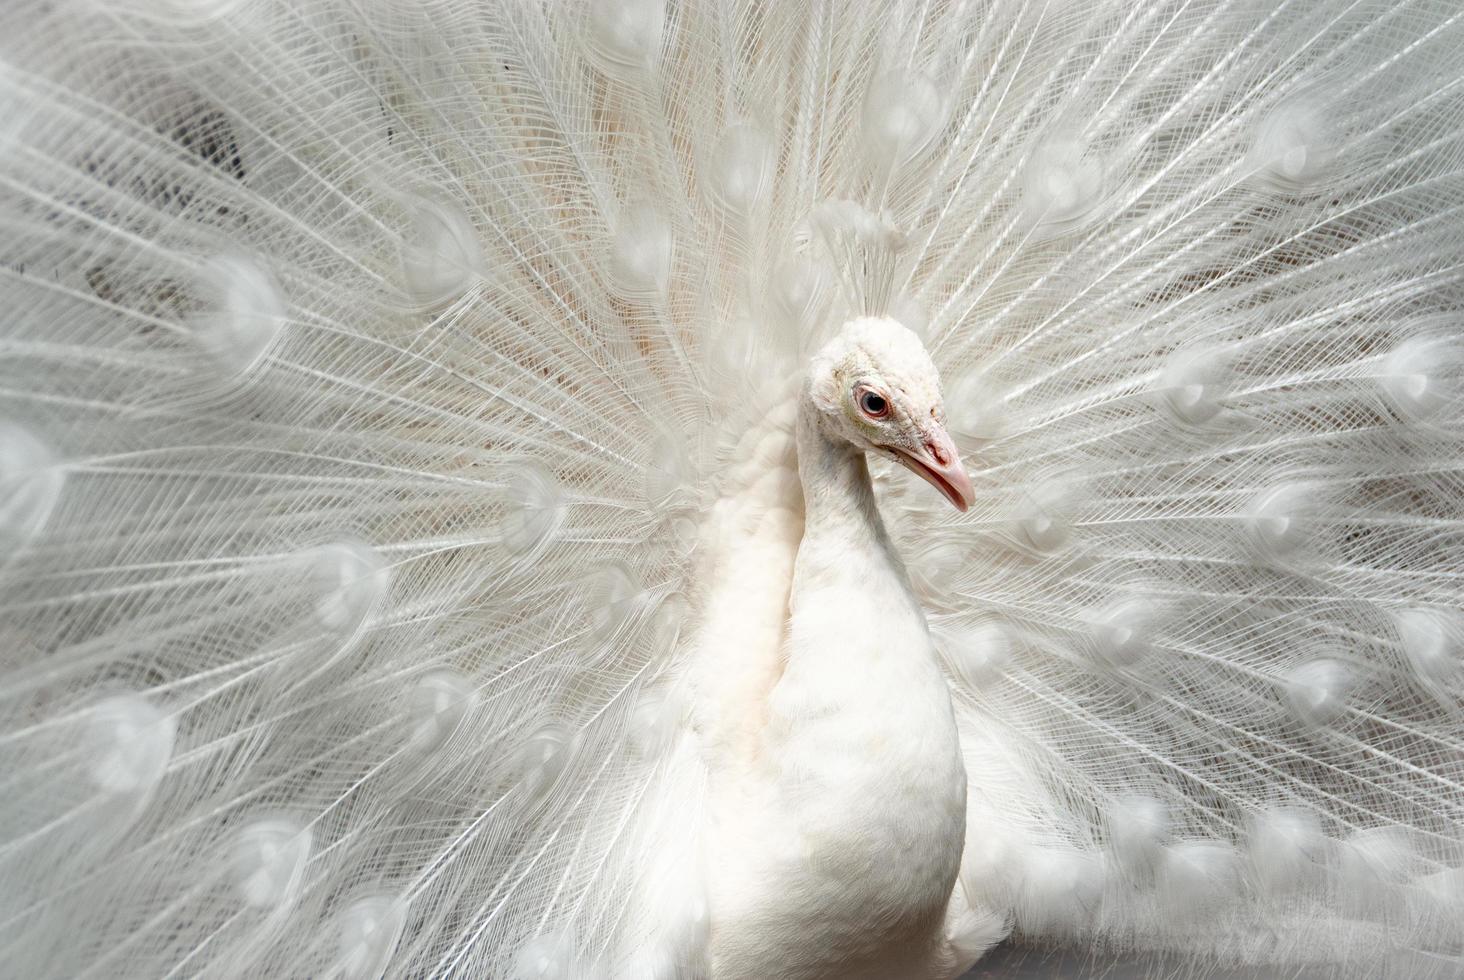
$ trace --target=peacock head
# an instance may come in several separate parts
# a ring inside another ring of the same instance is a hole
[[[867,317],[846,322],[840,333],[811,359],[808,377],[808,394],[826,436],[891,458],[937,488],[953,506],[964,513],[975,498],[973,487],[946,426],[937,369],[917,335],[892,319]]]

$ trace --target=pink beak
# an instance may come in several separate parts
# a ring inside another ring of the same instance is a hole
[[[949,434],[941,426],[933,426],[924,433],[922,445],[916,451],[895,447],[901,463],[939,490],[958,511],[965,512],[974,501],[974,488],[960,461],[959,454]]]

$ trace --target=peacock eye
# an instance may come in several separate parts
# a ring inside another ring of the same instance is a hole
[[[859,397],[859,404],[862,411],[871,418],[882,418],[889,414],[889,404],[886,398],[873,390],[864,390]]]

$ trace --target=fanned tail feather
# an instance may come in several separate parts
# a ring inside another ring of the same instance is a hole
[[[757,483],[759,467],[787,471],[786,384],[821,338],[849,316],[888,312],[921,333],[936,358],[979,499],[962,518],[878,463],[881,502],[946,659],[966,749],[971,817],[959,891],[982,911],[954,924],[970,958],[1012,925],[1017,938],[1284,964],[1332,962],[1351,975],[1452,976],[1464,969],[1464,620],[1461,613],[1464,254],[1464,16],[1453,2],[872,2],[286,3],[269,0],[19,0],[0,15],[0,952],[17,976],[697,976],[708,926],[695,830],[706,792],[699,736],[728,730],[718,693],[759,682],[722,663],[728,644],[697,643],[718,534],[797,532],[797,486]],[[733,500],[748,526],[720,527]]]

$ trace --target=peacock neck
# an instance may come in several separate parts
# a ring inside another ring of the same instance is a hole
[[[804,546],[832,543],[843,549],[864,547],[893,555],[878,512],[864,453],[846,442],[829,438],[819,424],[818,411],[806,394],[800,401],[796,435],[799,473],[805,504]]]

